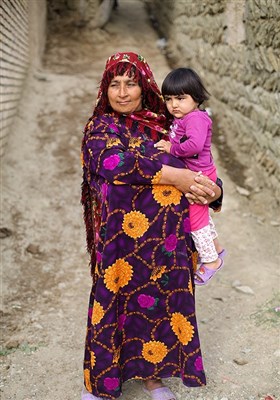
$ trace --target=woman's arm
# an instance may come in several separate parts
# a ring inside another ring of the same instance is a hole
[[[161,178],[158,184],[168,184],[173,185],[179,190],[185,194],[191,204],[193,203],[202,204],[208,204],[216,200],[220,197],[222,192],[220,187],[217,185],[207,177],[204,176],[199,173],[187,169],[175,168],[163,164]]]
[[[177,168],[162,164],[161,161],[153,159],[144,156],[138,152],[127,151],[120,139],[120,135],[108,130],[106,126],[102,133],[94,130],[85,136],[83,148],[83,163],[89,183],[98,175],[102,176],[110,182],[117,184],[134,184],[138,185],[157,184],[168,184],[173,185],[185,194],[190,203],[206,204],[219,198],[221,191],[209,178],[201,176],[197,173],[191,171],[184,168]],[[154,181],[155,176],[160,176],[159,180]]]

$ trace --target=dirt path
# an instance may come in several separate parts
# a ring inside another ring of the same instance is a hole
[[[3,167],[3,191],[2,195],[3,217],[1,233],[3,276],[3,343],[1,400],[79,400],[82,381],[82,362],[88,298],[91,280],[88,272],[82,212],[79,202],[81,175],[79,153],[82,127],[90,114],[97,85],[107,57],[117,51],[129,50],[139,52],[147,58],[159,83],[169,70],[166,60],[156,46],[157,36],[150,26],[141,2],[123,1],[105,30],[96,34],[93,45],[91,34],[64,26],[61,34],[51,35],[44,69],[31,79],[18,117],[13,124],[10,141]],[[225,183],[226,196],[223,213],[214,217],[220,236],[229,253],[225,268],[209,286],[197,289],[197,312],[209,386],[202,389],[187,389],[177,380],[169,380],[170,384],[180,400],[263,400],[268,393],[276,399],[279,386],[279,312],[274,310],[279,304],[279,222],[273,216],[274,199],[257,191],[248,198],[240,195],[225,169],[220,166],[220,174]],[[139,383],[126,383],[124,389],[123,400],[146,400]]]

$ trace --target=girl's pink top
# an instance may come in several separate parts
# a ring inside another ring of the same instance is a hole
[[[207,171],[215,168],[211,150],[212,122],[206,111],[194,110],[182,118],[175,118],[171,126],[169,134],[170,141],[172,145],[170,150],[171,154],[181,158],[189,169],[195,171]]]

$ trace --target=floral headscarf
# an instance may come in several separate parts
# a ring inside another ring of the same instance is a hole
[[[145,58],[132,52],[127,52],[123,53],[117,53],[113,55],[107,60],[98,93],[95,107],[92,116],[89,120],[85,128],[86,133],[90,127],[90,122],[95,116],[99,116],[105,113],[112,113],[113,111],[110,106],[107,94],[109,85],[114,76],[127,74],[135,79],[142,88],[142,97],[143,109],[128,116],[128,119],[137,120],[141,124],[163,134],[167,134],[168,122],[165,117],[166,107],[159,88],[155,81],[153,74]],[[153,132],[151,132],[151,136],[153,137]]]

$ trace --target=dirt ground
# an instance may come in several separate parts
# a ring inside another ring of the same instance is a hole
[[[170,69],[164,56],[157,46],[158,37],[151,25],[141,2],[123,1],[104,30],[92,32],[66,25],[59,32],[50,34],[43,68],[30,78],[18,116],[13,123],[9,142],[2,168],[3,187],[2,192],[1,250],[2,258],[2,320],[4,328],[2,335],[2,367],[1,400],[79,400],[82,386],[82,363],[88,299],[91,282],[85,245],[85,238],[80,201],[81,173],[79,155],[82,128],[91,112],[99,80],[107,57],[118,51],[136,51],[144,55],[150,64],[159,83]],[[224,145],[222,141],[214,149],[220,175],[225,184],[225,198],[223,211],[214,217],[222,242],[228,251],[226,266],[207,287],[197,289],[197,312],[208,385],[200,389],[185,388],[177,378],[167,380],[179,400],[253,400],[276,399],[280,392],[279,349],[280,306],[279,233],[280,219],[273,196],[265,187],[264,182],[258,182],[250,171],[237,173],[234,153],[224,162],[221,156]],[[123,400],[147,400],[139,382],[129,382],[124,385]],[[242,187],[249,188],[249,193],[242,191]]]

